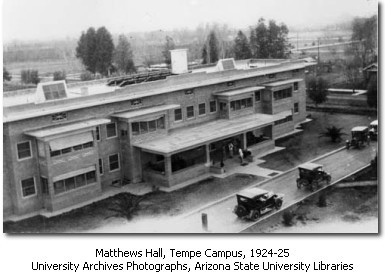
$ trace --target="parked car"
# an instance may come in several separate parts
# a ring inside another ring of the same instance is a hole
[[[369,134],[371,139],[373,140],[377,140],[378,132],[378,120],[377,120],[370,122],[369,130]]]
[[[297,186],[300,190],[303,187],[308,187],[312,191],[316,190],[319,186],[321,183],[330,184],[331,180],[331,175],[323,170],[323,165],[314,163],[306,163],[299,166],[298,165],[299,172],[299,176],[296,181],[297,182]]]
[[[369,144],[370,140],[369,131],[368,127],[364,126],[359,126],[352,128],[351,133],[352,139],[346,141],[346,148],[348,149],[351,147],[358,148],[358,149],[362,147],[366,143],[367,143]]]
[[[237,204],[235,207],[233,212],[240,218],[256,221],[260,216],[275,209],[279,209],[282,205],[283,201],[283,194],[276,194],[270,191],[264,190],[256,187],[252,187],[241,191],[241,192],[236,195],[237,199]]]

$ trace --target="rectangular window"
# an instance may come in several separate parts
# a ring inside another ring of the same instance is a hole
[[[72,190],[86,185],[91,184],[96,182],[96,172],[97,171],[93,170],[92,171],[78,175],[54,182],[54,194],[58,194]]]
[[[191,118],[194,117],[194,106],[189,106],[186,108],[187,112],[187,118]]]
[[[101,140],[100,135],[100,126],[97,126],[96,129],[96,140],[99,141]]]
[[[153,121],[149,121],[148,124],[149,132],[153,132],[156,131],[156,120],[151,120]]]
[[[230,104],[230,108],[233,112],[234,111],[246,108],[252,107],[252,98],[248,98],[239,100],[231,101]]]
[[[55,194],[59,194],[62,193],[66,191],[64,183],[64,180],[62,180],[54,182],[54,186]]]
[[[255,102],[259,102],[261,99],[261,92],[259,91],[255,91]]]
[[[123,137],[128,136],[128,131],[127,130],[123,130],[122,128],[121,132],[121,136]]]
[[[292,96],[292,88],[290,87],[291,88],[282,89],[284,90],[275,91],[274,94],[274,99],[277,100],[278,100],[290,97]]]
[[[75,189],[75,178],[73,177],[69,178],[64,180],[66,189],[68,191],[74,189]]]
[[[299,113],[299,103],[294,103],[294,113]]]
[[[100,157],[99,159],[99,171],[100,175],[103,175],[103,161]]]
[[[106,125],[107,138],[109,138],[116,137],[117,135],[116,123],[110,123]]]
[[[164,116],[158,119],[157,120],[157,128],[160,129],[165,129],[165,127]]]
[[[139,135],[140,133],[139,127],[139,123],[138,122],[135,122],[131,123],[132,130],[132,134],[135,135]]]
[[[143,134],[148,132],[148,123],[146,122],[140,122],[140,134]]]
[[[32,156],[31,151],[31,145],[30,141],[25,141],[27,142],[22,142],[17,144],[18,158],[19,160],[29,158]]]
[[[90,184],[96,182],[96,175],[95,171],[91,171],[87,173],[86,174],[86,180],[87,184]]]
[[[120,166],[119,159],[119,154],[113,154],[115,155],[110,155],[109,158],[109,168],[110,172],[114,171],[119,170]]]
[[[181,121],[182,119],[182,109],[178,108],[180,109],[175,109],[174,112],[174,120],[177,121]]]
[[[227,107],[226,108],[227,104],[223,102],[220,102],[220,111],[225,111]]]
[[[33,177],[21,181],[22,191],[22,193],[23,197],[27,197],[36,194],[36,192],[34,179]]]
[[[253,98],[247,98],[246,101],[246,107],[252,107],[253,106],[252,99]]]
[[[72,151],[72,147],[67,147],[69,148],[65,148],[61,150],[61,154],[66,154],[71,152]]]
[[[216,112],[217,108],[217,105],[216,101],[210,101],[210,113]]]
[[[76,187],[77,188],[83,186],[87,185],[86,184],[85,174],[82,174],[75,177]]]
[[[199,115],[205,115],[206,113],[206,104],[204,103],[202,103],[198,105],[199,109]]]
[[[298,87],[298,82],[294,82],[293,87],[294,91],[297,91],[299,86]]]

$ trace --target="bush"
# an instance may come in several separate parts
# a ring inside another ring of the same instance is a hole
[[[21,73],[21,79],[23,83],[27,84],[32,83],[36,85],[40,82],[40,80],[39,75],[37,70],[22,70]]]
[[[63,71],[57,71],[53,73],[53,80],[55,81],[62,80],[66,80],[66,73],[63,69]]]
[[[283,214],[283,222],[285,226],[292,226],[293,224],[294,214],[290,211],[285,211]]]
[[[119,217],[124,218],[130,221],[139,209],[140,207],[140,202],[145,198],[141,197],[138,197],[128,193],[124,193],[118,196],[117,196],[115,200],[112,204],[109,210],[113,212],[114,214],[109,217]]]
[[[94,80],[95,78],[94,74],[91,73],[87,71],[87,72],[82,73],[80,76],[81,81],[87,81]]]

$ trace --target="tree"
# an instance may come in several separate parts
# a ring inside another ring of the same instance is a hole
[[[3,81],[11,81],[12,77],[11,75],[3,65]]]
[[[309,98],[315,103],[316,107],[327,100],[328,90],[328,82],[324,79],[321,77],[311,77],[308,81],[307,85]]]
[[[83,31],[78,42],[78,44],[76,50],[76,57],[80,59],[87,70],[94,74],[96,73],[96,58],[95,54],[96,48],[96,32],[94,28],[90,27],[85,34]]]
[[[354,57],[354,58],[347,61],[344,67],[344,73],[347,80],[352,88],[354,93],[356,88],[357,88],[362,81],[362,78],[360,70],[362,63],[360,58],[358,57]]]
[[[171,55],[170,50],[174,50],[175,48],[175,44],[173,38],[169,36],[166,36],[166,42],[164,46],[164,50],[162,52],[163,55],[165,60],[165,63],[169,65],[171,64]]]
[[[325,132],[322,133],[318,136],[321,137],[328,137],[332,139],[330,140],[334,143],[341,140],[342,135],[346,135],[346,133],[343,133],[342,130],[344,128],[338,128],[334,126],[330,126],[332,127],[327,127]]]
[[[37,70],[22,70],[21,73],[21,79],[23,83],[27,84],[32,83],[36,85],[40,82],[40,80],[39,75]]]
[[[133,54],[130,43],[124,35],[120,35],[118,41],[118,43],[115,49],[114,56],[114,63],[115,63],[118,70],[124,73],[132,73],[136,72],[135,64],[134,63],[133,58]]]
[[[53,79],[54,81],[61,80],[66,80],[66,73],[63,69],[63,71],[57,71],[53,73]]]
[[[76,50],[76,57],[81,59],[86,69],[95,74],[97,72],[103,75],[107,75],[112,64],[112,59],[114,50],[114,46],[111,34],[108,31],[105,27],[101,27],[96,31],[92,27],[87,30],[86,34],[83,32],[78,42]]]
[[[264,18],[260,18],[256,26],[251,28],[250,35],[250,45],[253,58],[285,58],[288,56],[290,45],[288,42],[288,29],[286,25],[282,23],[278,26],[274,20],[269,21],[267,26]]]
[[[218,40],[216,37],[215,32],[213,31],[211,31],[208,36],[207,39],[206,44],[203,46],[202,51],[203,64],[212,63],[214,63],[218,61],[219,59]]]
[[[364,67],[375,61],[377,57],[377,45],[378,47],[377,38],[377,14],[369,18],[354,18],[352,25],[352,38],[351,36],[352,41],[361,41],[358,47],[355,47],[355,54],[360,57],[363,63],[362,66]]]
[[[247,59],[251,58],[251,52],[249,43],[247,38],[243,33],[242,31],[239,31],[234,41],[234,51],[235,59]]]
[[[114,51],[114,46],[111,34],[109,32],[105,27],[100,27],[96,32],[96,48],[95,52],[96,64],[96,70],[103,75],[107,75],[109,74],[109,70],[112,64],[112,60]]]
[[[372,76],[369,81],[367,89],[367,103],[369,107],[373,107],[377,108],[378,93],[377,91],[378,87],[377,78],[376,76]]]

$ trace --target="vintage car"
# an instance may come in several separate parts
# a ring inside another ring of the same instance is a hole
[[[316,190],[319,186],[321,183],[330,184],[331,180],[331,175],[327,173],[323,170],[323,166],[321,164],[311,163],[306,163],[299,166],[298,165],[299,172],[299,176],[296,181],[297,182],[297,186],[300,190],[303,187],[308,187],[312,191]]]
[[[378,132],[378,120],[377,120],[370,122],[369,130],[369,134],[371,139],[373,140],[377,140]]]
[[[240,218],[256,221],[260,216],[274,209],[278,209],[282,206],[283,200],[283,194],[276,194],[270,191],[267,191],[256,187],[252,187],[241,191],[241,192],[236,195],[237,200],[237,204],[235,207],[233,212]]]
[[[351,147],[358,148],[358,149],[362,147],[366,143],[368,143],[369,145],[370,140],[369,131],[368,127],[364,126],[359,126],[352,128],[351,132],[352,138],[351,140],[347,140],[346,143],[346,148],[348,149]]]

